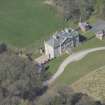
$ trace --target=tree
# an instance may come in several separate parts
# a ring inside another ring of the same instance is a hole
[[[59,12],[59,8],[61,12],[62,10],[62,15],[64,16],[65,20],[69,20],[70,19],[75,20],[79,20],[81,16],[82,20],[86,20],[87,19],[91,16],[94,11],[95,3],[96,3],[95,0],[53,0],[53,1],[55,4]]]
[[[3,52],[7,51],[7,45],[5,43],[1,43],[0,46],[0,53],[4,53]]]
[[[29,60],[28,59],[24,59],[13,53],[7,51],[7,52],[0,54],[0,92],[0,105],[8,105],[10,102],[10,105],[19,105],[22,99],[23,100],[33,101],[36,97],[41,95],[46,89],[45,85],[44,87],[43,85],[43,81],[46,80],[47,76],[46,75],[46,78],[42,77],[45,76],[47,72],[43,72],[45,71],[43,69],[42,72],[38,73],[38,68],[36,68],[35,64]],[[5,103],[6,104],[1,104],[1,103]]]
[[[95,7],[97,15],[101,18],[104,18],[105,20],[105,13],[104,15],[105,7],[105,0],[95,0],[96,4],[95,2]]]
[[[80,18],[81,16],[82,20],[86,20],[87,19],[91,16],[94,11],[94,9],[95,1],[93,0],[77,0],[77,2],[79,6],[80,12]]]

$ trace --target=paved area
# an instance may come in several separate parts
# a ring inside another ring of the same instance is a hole
[[[40,64],[44,63],[44,62],[48,61],[48,57],[45,55],[43,55],[35,59],[35,63],[36,62]]]
[[[102,30],[105,30],[105,21],[103,20],[99,20],[95,23],[97,24],[92,25],[92,29],[89,31],[95,32],[95,33]]]
[[[97,48],[89,49],[75,53],[71,55],[63,61],[61,65],[59,67],[57,71],[51,78],[52,79],[47,80],[49,81],[44,82],[45,85],[49,85],[53,83],[64,71],[67,65],[73,62],[79,61],[80,60],[86,56],[88,54],[92,52],[103,50],[105,50],[105,47],[99,47]]]

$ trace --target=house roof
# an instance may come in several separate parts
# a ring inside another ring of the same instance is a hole
[[[57,32],[52,36],[50,37],[48,41],[46,41],[46,43],[53,47],[57,47],[61,45],[59,44],[61,44],[68,38],[73,38],[73,37],[78,35],[78,32],[73,30],[74,29],[66,29],[63,31]]]

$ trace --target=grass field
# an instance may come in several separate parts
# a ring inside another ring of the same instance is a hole
[[[88,55],[84,58],[81,60],[77,62],[75,62],[67,66],[64,72],[58,79],[55,83],[55,84],[60,85],[67,85],[71,84],[76,81],[78,80],[85,75],[86,75],[96,69],[104,65],[105,65],[105,51],[100,51],[98,52],[92,53]]]
[[[30,47],[35,48],[39,48],[45,39],[49,37],[49,35],[62,27],[63,27],[64,23],[63,19],[56,15],[56,11],[50,7],[44,4],[44,0],[0,0],[0,41],[2,41],[10,44],[20,48],[20,47],[24,47],[26,48]]]
[[[75,91],[84,92],[99,100],[105,101],[105,65],[100,68],[98,68],[92,72],[81,78],[79,78],[81,79],[72,84],[72,86]]]
[[[64,59],[66,59],[68,55],[66,54],[65,54],[61,56],[54,59],[55,60],[50,61],[48,65],[49,65],[48,73],[49,72],[52,74],[54,74],[58,68],[61,63],[62,63]]]

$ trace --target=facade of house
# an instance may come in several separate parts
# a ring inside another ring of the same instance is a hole
[[[96,33],[96,38],[101,39],[99,40],[103,40],[103,39],[105,36],[105,31],[103,30],[104,31],[100,31]]]
[[[56,32],[52,37],[51,36],[49,40],[44,42],[45,50],[45,54],[49,57],[47,58],[51,59],[60,55],[64,52],[70,49],[79,45],[79,33],[76,31],[72,29],[66,29],[60,32]]]

